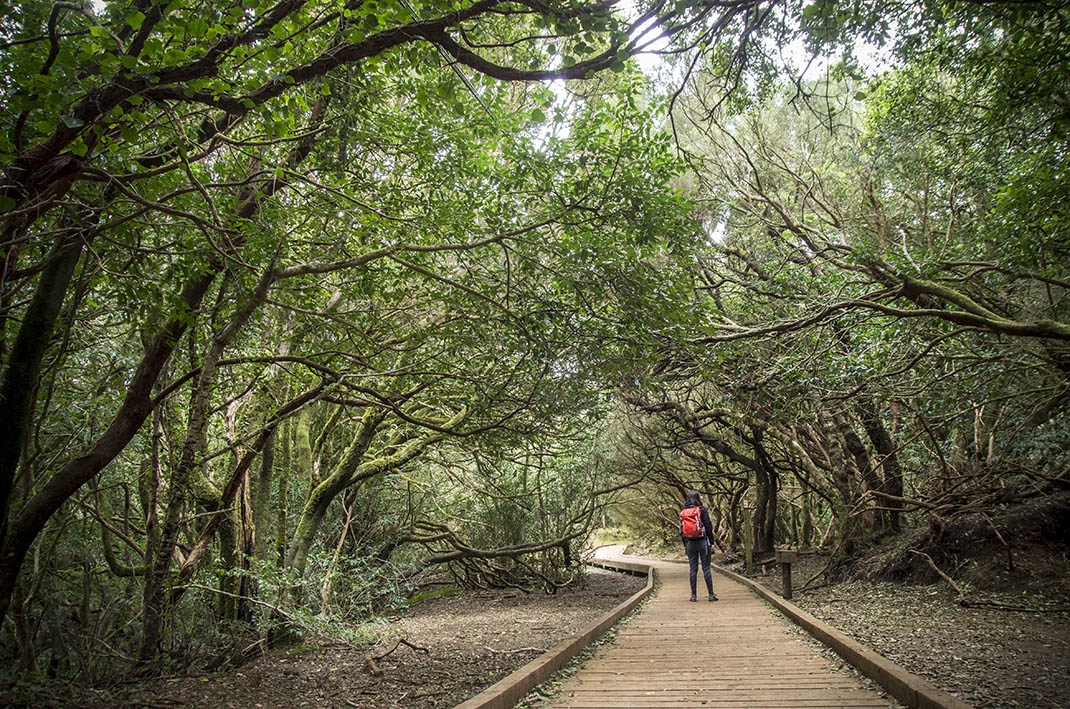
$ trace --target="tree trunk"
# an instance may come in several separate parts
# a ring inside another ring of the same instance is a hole
[[[267,266],[252,292],[248,295],[223,328],[213,337],[192,390],[185,440],[170,485],[171,495],[154,560],[150,560],[150,566],[145,585],[142,645],[139,654],[139,662],[148,662],[155,658],[160,640],[166,602],[166,588],[171,559],[178,540],[181,513],[186,501],[189,479],[202,454],[204,436],[207,425],[211,395],[217,365],[230,341],[241,329],[263,301],[275,279],[273,262]]]
[[[191,490],[190,479],[201,455],[202,434],[207,424],[210,391],[216,364],[221,354],[221,348],[212,347],[202,363],[191,398],[185,438],[180,455],[169,482],[170,497],[165,514],[158,545],[150,561],[149,572],[146,576],[143,599],[143,636],[138,658],[143,664],[152,661],[158,653],[166,604],[166,588],[173,552],[177,545],[182,513]]]
[[[285,433],[282,437],[283,444],[281,465],[279,466],[278,483],[278,503],[275,532],[274,546],[276,562],[280,567],[284,565],[289,544],[288,516],[289,496],[289,482],[291,474],[291,465],[293,460],[291,432],[293,428],[293,418],[286,422]]]
[[[868,490],[881,491],[883,488],[883,484],[875,470],[868,450],[854,428],[845,416],[837,415],[833,418],[840,432],[845,448],[850,454],[860,477]],[[871,511],[867,511],[863,518],[867,528],[872,530],[880,526],[881,515],[876,515]]]
[[[24,442],[31,423],[31,413],[44,358],[66,293],[82,250],[82,239],[72,241],[58,239],[51,253],[48,264],[40,276],[32,299],[24,315],[5,367],[0,387],[0,540],[7,523],[11,493]]]
[[[772,553],[775,547],[779,476],[762,442],[763,432],[759,427],[751,426],[752,436],[749,441],[755,453],[755,469],[757,484],[757,496],[754,523],[755,550],[759,553]]]
[[[151,391],[161,371],[190,322],[189,313],[195,311],[216,274],[210,273],[199,277],[186,284],[180,299],[184,311],[170,320],[148,344],[144,355],[128,386],[127,395],[107,430],[97,440],[89,450],[66,464],[47,481],[10,521],[0,556],[0,622],[5,616],[17,578],[27,551],[45,525],[67,499],[115,458],[127,445],[140,428],[152,409]]]
[[[287,565],[303,574],[308,554],[320,524],[330,504],[351,482],[350,478],[359,466],[373,440],[379,425],[385,419],[385,413],[369,407],[357,427],[350,445],[343,459],[327,477],[312,489],[301,513],[287,556]],[[301,421],[298,417],[298,434],[300,439]],[[298,455],[303,457],[298,443]],[[309,432],[306,426],[305,435]],[[310,455],[307,461],[311,463]],[[309,473],[307,469],[301,472]]]
[[[312,412],[309,407],[300,412],[296,418],[295,425],[293,448],[293,454],[294,464],[301,476],[308,480],[313,487],[320,483],[314,467],[311,440],[311,428]]]
[[[841,551],[848,555],[853,554],[857,538],[857,524],[851,513],[855,497],[851,478],[843,452],[842,439],[832,418],[826,414],[820,416],[825,450],[833,483],[837,491],[836,504],[832,511],[839,534],[839,543]]]
[[[883,481],[882,492],[901,498],[904,491],[902,470],[898,460],[896,448],[892,437],[882,421],[876,405],[871,401],[862,401],[859,405],[860,420],[875,450],[881,457],[880,465],[883,471]],[[893,500],[886,500],[881,504],[894,509],[886,512],[887,527],[896,532],[902,528],[902,504]]]
[[[236,597],[238,593],[239,577],[234,573],[238,566],[238,545],[240,522],[240,517],[237,510],[229,510],[219,528],[218,537],[220,555],[219,560],[220,566],[223,573],[219,579],[219,588],[221,592],[217,599],[217,614],[219,621],[230,622],[237,620],[238,605]]]
[[[268,535],[272,485],[274,475],[276,434],[272,433],[262,452],[260,473],[256,480],[252,497],[251,510],[253,532],[255,536],[253,553],[257,559],[263,559],[268,549],[270,536]]]
[[[252,519],[252,511],[250,489],[250,477],[247,470],[242,476],[240,513],[241,521],[241,534],[239,552],[239,561],[242,572],[239,578],[237,614],[237,620],[247,623],[252,623],[254,619],[253,606],[250,600],[256,597],[256,582],[249,572],[251,568],[251,562],[255,554],[255,530]],[[264,445],[274,437],[270,435]]]

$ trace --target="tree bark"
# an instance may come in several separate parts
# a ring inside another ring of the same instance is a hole
[[[34,295],[23,318],[5,367],[0,387],[0,541],[6,528],[11,495],[24,441],[31,422],[31,413],[44,358],[69,285],[82,251],[82,239],[70,240],[59,239],[55,244],[46,267],[39,277]]]
[[[749,441],[755,453],[755,470],[757,481],[757,499],[754,520],[755,550],[760,553],[771,553],[774,549],[778,502],[779,477],[762,442],[763,430],[756,426],[751,426],[751,436]]]
[[[254,553],[257,559],[263,559],[268,547],[269,536],[268,532],[271,495],[275,464],[275,449],[277,436],[276,432],[272,432],[265,445],[261,455],[261,462],[260,473],[256,479],[255,489],[252,498],[252,523],[255,537],[254,546]]]
[[[831,416],[821,413],[820,418],[826,456],[828,460],[830,473],[837,492],[836,503],[833,509],[834,520],[839,531],[839,542],[841,551],[848,555],[853,553],[856,542],[856,518],[851,515],[851,508],[855,500],[854,489],[843,451],[843,441]]]
[[[898,460],[896,448],[891,436],[880,417],[879,411],[873,401],[863,400],[858,405],[861,423],[876,451],[881,457],[880,465],[883,471],[883,482],[882,491],[896,497],[902,497],[904,491],[902,469]],[[888,499],[883,505],[894,509],[886,511],[887,527],[894,532],[902,528],[902,504]]]
[[[185,312],[172,318],[149,343],[138,367],[128,386],[127,395],[109,427],[86,452],[67,463],[49,479],[10,521],[0,556],[0,622],[6,613],[21,566],[29,547],[51,517],[70,496],[114,459],[126,446],[139,429],[152,409],[151,389],[189,323],[189,312],[195,311],[215,276],[213,272],[193,278],[184,288],[180,300]]]
[[[241,329],[263,301],[275,279],[273,264],[269,264],[256,286],[222,329],[213,337],[211,345],[206,353],[192,391],[185,437],[179,459],[170,482],[170,498],[161,531],[159,544],[146,575],[144,595],[142,645],[137,659],[143,663],[153,660],[158,652],[164,614],[166,609],[166,584],[172,556],[177,544],[182,511],[189,491],[189,480],[201,454],[204,433],[208,418],[211,393],[219,360],[232,339]]]
[[[840,432],[845,449],[849,452],[860,477],[867,489],[878,491],[883,490],[883,484],[874,467],[869,451],[846,416],[837,414],[833,418]],[[867,528],[874,529],[881,526],[882,515],[866,512],[865,520]]]

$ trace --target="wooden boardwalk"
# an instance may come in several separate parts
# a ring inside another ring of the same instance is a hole
[[[838,671],[838,667],[789,630],[790,623],[740,584],[714,573],[714,583],[719,602],[707,602],[700,572],[698,603],[690,603],[686,564],[656,562],[662,585],[655,598],[620,630],[615,642],[603,646],[565,685],[551,707],[593,709],[597,708],[700,707],[707,709],[731,709],[855,707],[861,708],[899,706],[864,686],[858,679]]]

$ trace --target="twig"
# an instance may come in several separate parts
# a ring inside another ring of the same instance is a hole
[[[484,646],[484,648],[493,653],[502,654],[514,654],[528,652],[546,653],[546,649],[535,647],[528,647],[511,650],[498,650],[488,646]]]
[[[830,557],[821,569],[816,572],[800,587],[795,592],[800,592],[817,589],[829,585],[827,579],[825,584],[812,585],[816,580],[826,574],[833,561],[833,557]]]
[[[423,652],[429,654],[430,650],[429,649],[415,644],[404,638],[399,637],[390,649],[380,655],[372,656],[372,659],[377,660],[381,660],[393,652],[402,644],[406,645],[414,650]]]
[[[402,643],[414,650],[430,654],[430,649],[415,644],[403,638],[399,637],[390,649],[379,655],[370,655],[365,658],[364,664],[372,675],[377,677],[382,675],[383,671],[378,667],[377,662],[394,652]]]
[[[968,607],[988,607],[1001,610],[1039,614],[1044,613],[1054,613],[1070,611],[1069,607],[1058,607],[1046,609],[1042,608],[1031,608],[1020,606],[1002,604],[987,600],[976,600],[960,599],[958,604]]]
[[[175,589],[199,589],[211,592],[216,594],[238,599],[243,599],[254,604],[264,607],[285,618],[296,625],[307,628],[309,627],[291,614],[272,604],[253,598],[194,583],[187,583],[181,586],[176,586]]]
[[[447,690],[439,690],[422,692],[411,695],[413,699],[419,698],[423,698],[442,695],[447,693],[451,690],[445,689]]]
[[[964,590],[944,572],[940,570],[929,555],[915,550],[910,550],[910,553],[924,557],[932,568],[955,589],[958,594],[956,601],[959,605],[966,607],[990,607],[995,609],[1019,612],[1034,613],[1060,612],[1068,610],[1064,608],[1038,609],[1002,604],[993,601],[982,599],[978,600],[968,599]]]
[[[937,572],[943,579],[949,583],[958,594],[958,601],[961,602],[965,599],[965,591],[949,576],[938,567],[930,556],[926,553],[910,549],[910,553],[920,556],[926,559],[931,568]]]
[[[987,513],[982,513],[985,519],[986,519],[999,540],[1003,544],[1006,551],[1007,559],[1007,568],[1008,572],[1013,572],[1014,568],[1014,563],[1011,548],[1003,536]]]

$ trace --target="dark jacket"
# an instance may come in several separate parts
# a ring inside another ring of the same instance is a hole
[[[713,544],[712,525],[707,511],[704,507],[700,507],[700,514],[706,538],[711,545]],[[681,532],[681,539],[686,545],[687,540]],[[694,506],[692,505],[688,505],[682,509],[687,509]]]

